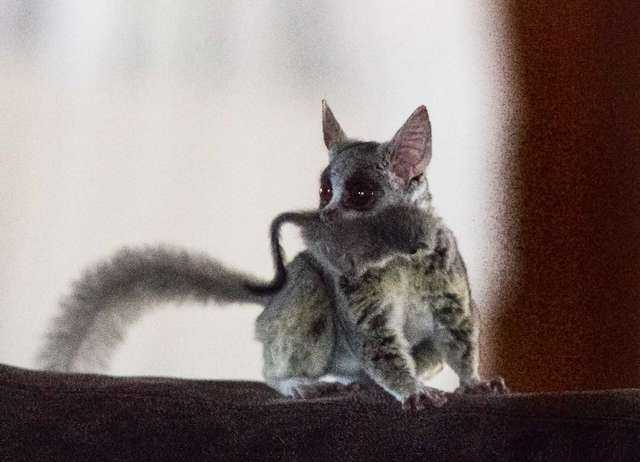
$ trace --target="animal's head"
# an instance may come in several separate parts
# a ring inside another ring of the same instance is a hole
[[[349,138],[339,124],[328,105],[323,100],[322,113],[324,142],[329,152],[330,163],[322,173],[320,181],[320,207],[323,220],[333,222],[373,214],[391,205],[428,206],[430,198],[425,175],[425,170],[431,158],[431,128],[426,106],[419,106],[388,142],[365,142]]]
[[[388,142],[366,142],[354,140],[347,137],[327,105],[323,101],[323,131],[325,144],[329,152],[330,162],[321,175],[320,188],[320,207],[315,219],[302,226],[302,235],[309,250],[320,260],[339,272],[357,274],[372,265],[399,254],[410,254],[431,244],[430,197],[424,172],[431,158],[431,137],[430,124],[426,108],[422,106],[416,110]]]

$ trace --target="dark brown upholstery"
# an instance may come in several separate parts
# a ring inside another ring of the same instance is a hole
[[[376,390],[351,395],[306,401],[284,399],[264,384],[252,382],[181,380],[169,378],[121,378],[97,375],[57,374],[0,366],[0,461],[65,460],[308,460],[388,460],[455,461],[478,460],[595,461],[640,460],[640,390],[546,394],[518,394],[501,397],[464,397],[451,402],[444,408],[424,411],[418,415],[403,413],[398,403]]]

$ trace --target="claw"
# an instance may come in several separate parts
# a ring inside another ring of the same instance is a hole
[[[502,394],[510,392],[505,382],[503,377],[498,377],[494,379],[490,381],[491,385],[492,391],[498,394]]]
[[[446,395],[443,391],[432,388],[425,387],[420,391],[409,396],[403,403],[403,409],[406,411],[417,412],[429,407],[441,408],[447,401]]]

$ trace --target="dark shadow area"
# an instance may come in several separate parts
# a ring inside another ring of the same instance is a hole
[[[538,2],[511,2],[508,9],[515,59],[515,71],[521,104],[517,147],[511,162],[510,196],[513,201],[513,226],[518,271],[515,279],[504,277],[505,294],[485,349],[487,372],[503,374],[512,388],[521,391],[605,389],[640,386],[640,39],[640,6],[636,1],[604,2],[581,1],[569,3],[546,1]]]

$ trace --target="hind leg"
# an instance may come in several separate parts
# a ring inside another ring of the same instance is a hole
[[[338,395],[348,393],[354,393],[358,392],[362,389],[358,383],[353,383],[345,384],[338,382],[324,382],[319,379],[299,378],[282,379],[272,385],[272,386],[280,391],[283,395],[298,399],[312,399]]]
[[[272,335],[263,341],[263,357],[264,361],[263,374],[267,383],[285,396],[308,399],[320,397],[348,391],[349,386],[338,382],[333,383],[320,381],[323,377],[327,375],[333,350],[334,337],[332,320],[315,305],[314,312],[317,317],[312,320],[296,318],[294,313],[288,312],[287,321],[295,320],[292,324],[275,322],[272,326]],[[299,329],[306,324],[310,324],[316,331],[316,335],[308,335],[307,329]],[[317,332],[322,325],[322,332]]]
[[[335,342],[335,336],[332,301],[321,276],[310,263],[309,258],[304,253],[297,256],[288,267],[288,281],[284,288],[274,296],[256,322],[256,337],[263,345],[263,374],[268,384],[286,396],[306,397],[324,395],[338,390],[340,386],[319,381],[329,370]]]

